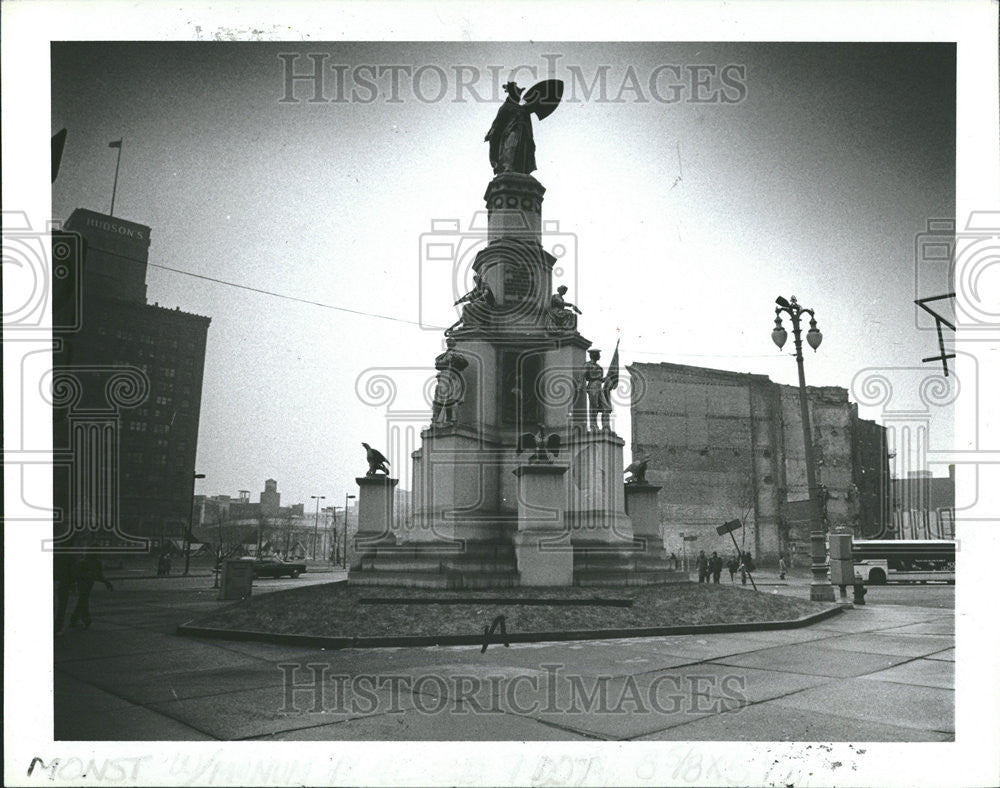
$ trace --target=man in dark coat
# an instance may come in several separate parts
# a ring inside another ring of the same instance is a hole
[[[696,561],[696,568],[698,572],[698,582],[700,583],[707,582],[709,571],[708,559],[704,552],[705,551],[700,551]]]
[[[715,585],[720,583],[721,574],[723,566],[723,562],[716,552],[713,552],[709,562],[709,569],[712,577],[712,581]]]
[[[56,635],[62,634],[70,594],[75,582],[74,577],[74,556],[65,548],[61,549],[57,547],[53,559],[53,578],[55,583],[56,607],[54,622],[54,631]]]
[[[103,565],[99,557],[93,552],[88,550],[80,562],[75,564],[74,571],[78,596],[77,603],[71,616],[70,626],[75,627],[81,620],[86,628],[89,628],[92,619],[89,608],[89,599],[94,583],[98,581],[104,584],[109,591],[113,590],[112,584],[103,575]]]

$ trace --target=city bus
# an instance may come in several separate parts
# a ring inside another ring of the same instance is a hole
[[[889,582],[907,583],[920,582],[955,582],[955,560],[956,544],[955,540],[936,539],[932,540],[915,540],[890,539],[886,540],[852,540],[852,555],[855,577],[870,585],[880,585]]]

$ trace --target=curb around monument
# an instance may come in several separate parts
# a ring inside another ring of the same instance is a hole
[[[329,649],[471,645],[483,645],[483,635],[368,636],[327,636],[226,629],[198,626],[188,622],[177,627],[176,634],[181,636]],[[843,608],[836,606],[800,618],[766,622],[711,624],[657,627],[521,632],[508,632],[505,640],[509,643],[525,643],[657,637],[673,635],[714,634],[795,629],[811,625],[841,613]]]

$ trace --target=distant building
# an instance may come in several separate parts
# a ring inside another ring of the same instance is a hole
[[[808,493],[798,388],[776,384],[764,376],[665,363],[631,365],[629,370],[646,384],[635,387],[632,405],[632,443],[635,456],[649,456],[648,481],[663,486],[658,498],[665,549],[682,557],[683,550],[733,552],[731,539],[717,536],[716,526],[733,519],[745,520],[747,533],[736,532],[737,539],[760,560],[773,562],[782,551],[804,564],[809,548]],[[846,389],[835,387],[807,387],[818,483],[825,491],[825,510],[828,529],[845,528],[860,536],[876,536],[886,531],[889,488],[888,460],[884,427],[858,417],[857,406],[849,402]],[[683,542],[680,533],[697,540]]]
[[[250,502],[250,491],[241,490],[236,498],[228,495],[194,496],[196,537],[217,547],[221,539],[224,550],[228,553],[233,551],[240,552],[239,545],[261,543],[262,553],[272,553],[300,555],[303,551],[311,557],[314,542],[319,558],[330,537],[325,532],[329,531],[330,516],[325,509],[321,509],[318,516],[305,514],[305,504],[299,503],[284,507],[280,506],[280,494],[277,480],[267,479],[257,502]],[[242,552],[252,554],[244,548]]]
[[[911,471],[905,479],[892,479],[892,518],[889,537],[904,539],[955,539],[955,465],[949,465],[949,477],[933,477],[929,471]]]
[[[183,538],[191,513],[205,355],[210,318],[146,303],[146,276],[151,232],[148,226],[83,209],[76,209],[59,232],[53,233],[53,257],[72,262],[54,282],[54,302],[57,322],[70,328],[55,331],[54,444],[57,454],[54,483],[58,533],[67,528],[118,526],[119,535],[109,541],[120,542],[130,537]]]

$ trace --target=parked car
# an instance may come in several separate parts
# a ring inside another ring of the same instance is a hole
[[[296,578],[302,573],[307,571],[306,564],[286,561],[276,557],[268,557],[259,559],[253,561],[253,574],[255,579],[260,578],[278,578],[286,575],[292,578]]]

